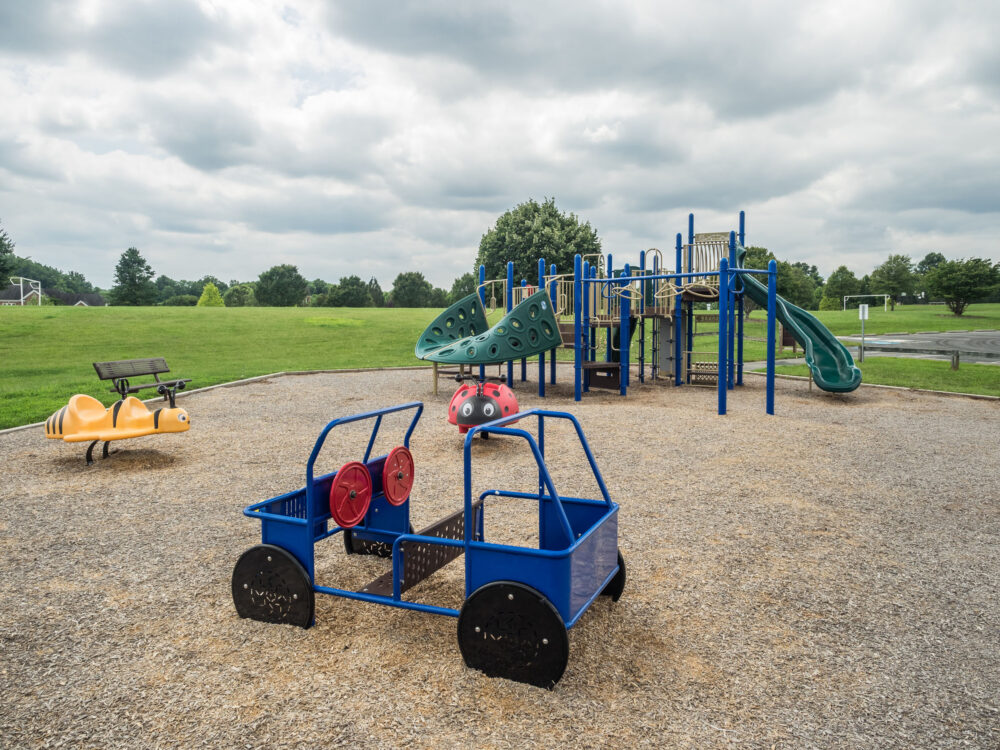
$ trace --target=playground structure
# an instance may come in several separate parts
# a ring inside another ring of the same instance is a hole
[[[408,443],[423,410],[423,403],[413,402],[333,420],[321,431],[307,462],[305,487],[246,507],[243,514],[261,521],[261,543],[243,553],[232,572],[232,596],[239,616],[309,628],[314,622],[315,593],[458,618],[458,644],[467,665],[486,673],[551,689],[560,678],[568,662],[568,632],[600,594],[618,601],[625,584],[625,565],[617,544],[618,505],[612,501],[578,420],[568,413],[534,410],[470,427],[464,442],[464,508],[414,534],[408,518],[414,466]],[[489,489],[472,499],[471,444],[477,431],[486,431],[524,439],[537,465],[538,492]],[[599,499],[563,497],[557,493],[545,461],[545,424],[553,419],[571,423],[601,494]],[[391,557],[391,569],[357,591],[317,584],[315,563],[316,543],[343,532],[348,550]],[[487,542],[484,529],[485,499],[511,498],[538,502],[538,548]],[[453,560],[465,555],[465,602],[460,610],[403,599],[402,594]],[[363,456],[326,475],[314,477],[314,465],[330,431],[340,425],[375,420]],[[385,456],[371,456],[384,416],[413,411],[401,443]],[[536,434],[507,426],[515,420],[537,419]]]
[[[574,397],[577,401],[592,388],[611,388],[626,396],[634,366],[639,380],[667,378],[675,385],[715,385],[718,390],[718,414],[726,414],[727,391],[743,384],[744,302],[748,299],[766,310],[767,361],[765,411],[774,414],[774,357],[776,321],[780,321],[802,347],[813,378],[820,388],[838,393],[853,390],[860,382],[860,373],[847,349],[813,316],[776,295],[776,264],[772,261],[767,270],[744,269],[745,213],[740,211],[738,231],[695,234],[693,214],[689,215],[686,244],[679,232],[676,236],[673,270],[668,270],[661,250],[641,251],[637,264],[615,268],[612,255],[576,256],[572,274],[559,274],[555,266],[538,260],[538,287],[529,286],[526,278],[514,285],[513,263],[508,261],[506,279],[487,280],[481,265],[478,291],[447,309],[426,331],[415,349],[419,359],[480,366],[480,378],[485,377],[485,364],[506,362],[506,382],[514,384],[514,359],[521,360],[521,381],[527,380],[527,357],[539,357],[538,396],[545,396],[546,352],[549,358],[548,382],[556,383],[556,355],[559,347],[574,350]],[[507,328],[501,324],[508,319],[529,322],[523,307],[530,299],[534,305],[548,298],[560,338],[548,348],[547,326],[529,350],[514,351],[493,345]],[[710,352],[695,350],[695,303],[718,303],[717,322],[718,348]],[[456,314],[469,315],[474,330],[442,327],[440,321],[457,320]],[[488,313],[502,305],[506,313],[501,323],[486,331]],[[493,356],[481,355],[486,348]]]

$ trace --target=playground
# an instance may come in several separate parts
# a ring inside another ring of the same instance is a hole
[[[0,732],[4,746],[429,747],[615,746],[684,747],[995,747],[1000,741],[997,580],[1000,576],[1000,453],[991,449],[1000,430],[1000,402],[863,386],[847,394],[810,391],[806,380],[775,380],[775,416],[765,414],[765,378],[751,375],[728,395],[726,416],[717,415],[718,389],[631,382],[627,399],[608,388],[575,402],[572,365],[559,365],[560,377],[537,397],[537,368],[514,387],[521,408],[571,409],[581,423],[618,511],[618,540],[629,570],[621,601],[599,597],[569,634],[569,666],[552,692],[466,668],[457,648],[455,620],[333,597],[316,597],[315,627],[308,629],[241,619],[234,610],[229,581],[239,554],[260,541],[260,525],[240,512],[249,505],[300,486],[315,437],[332,418],[420,400],[427,411],[409,442],[416,470],[409,517],[417,529],[462,508],[462,436],[444,417],[453,388],[432,395],[427,369],[285,376],[177,396],[197,424],[189,432],[128,440],[123,450],[85,470],[79,446],[48,440],[40,428],[0,435],[5,500],[0,506],[2,667],[5,695]],[[532,491],[537,474],[517,439],[500,435],[471,443],[478,489],[517,476]],[[387,559],[346,553],[338,538],[316,548],[317,574],[350,589],[386,571]],[[594,482],[568,431],[546,430],[552,477],[561,493],[591,498]],[[486,502],[486,531],[505,543],[538,542],[533,508]],[[464,595],[461,563],[451,563],[407,593],[417,601],[458,608]],[[355,433],[330,440],[324,472],[357,457]]]

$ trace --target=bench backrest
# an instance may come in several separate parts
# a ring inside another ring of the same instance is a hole
[[[92,364],[101,380],[118,379],[146,375],[153,375],[170,371],[164,358],[148,358],[105,362],[96,362]]]

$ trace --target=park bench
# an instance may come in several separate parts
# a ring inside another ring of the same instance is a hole
[[[190,379],[185,378],[160,381],[159,375],[170,372],[165,359],[161,358],[146,358],[92,363],[101,380],[111,380],[113,384],[112,392],[117,392],[123,400],[132,393],[137,393],[147,388],[155,388],[157,392],[170,402],[170,407],[175,408],[176,390],[183,390]],[[142,377],[152,375],[155,381],[135,384],[130,384],[130,378]]]

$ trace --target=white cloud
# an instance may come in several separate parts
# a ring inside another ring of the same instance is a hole
[[[749,240],[828,273],[842,263],[863,275],[892,252],[1000,258],[1000,153],[999,12],[995,3],[842,2],[665,5],[660,2],[511,3],[379,2],[148,0],[124,6],[112,0],[50,0],[0,5],[0,95],[6,106],[0,129],[0,220],[22,253],[109,286],[118,254],[137,245],[158,272],[178,278],[252,279],[275,262],[295,263],[306,277],[377,276],[386,289],[400,270],[419,270],[440,287],[470,268],[481,236],[501,212],[526,199],[548,197],[596,227],[608,250],[623,258],[650,246],[669,250],[693,210],[699,230],[732,229],[739,208],[748,210]]]

